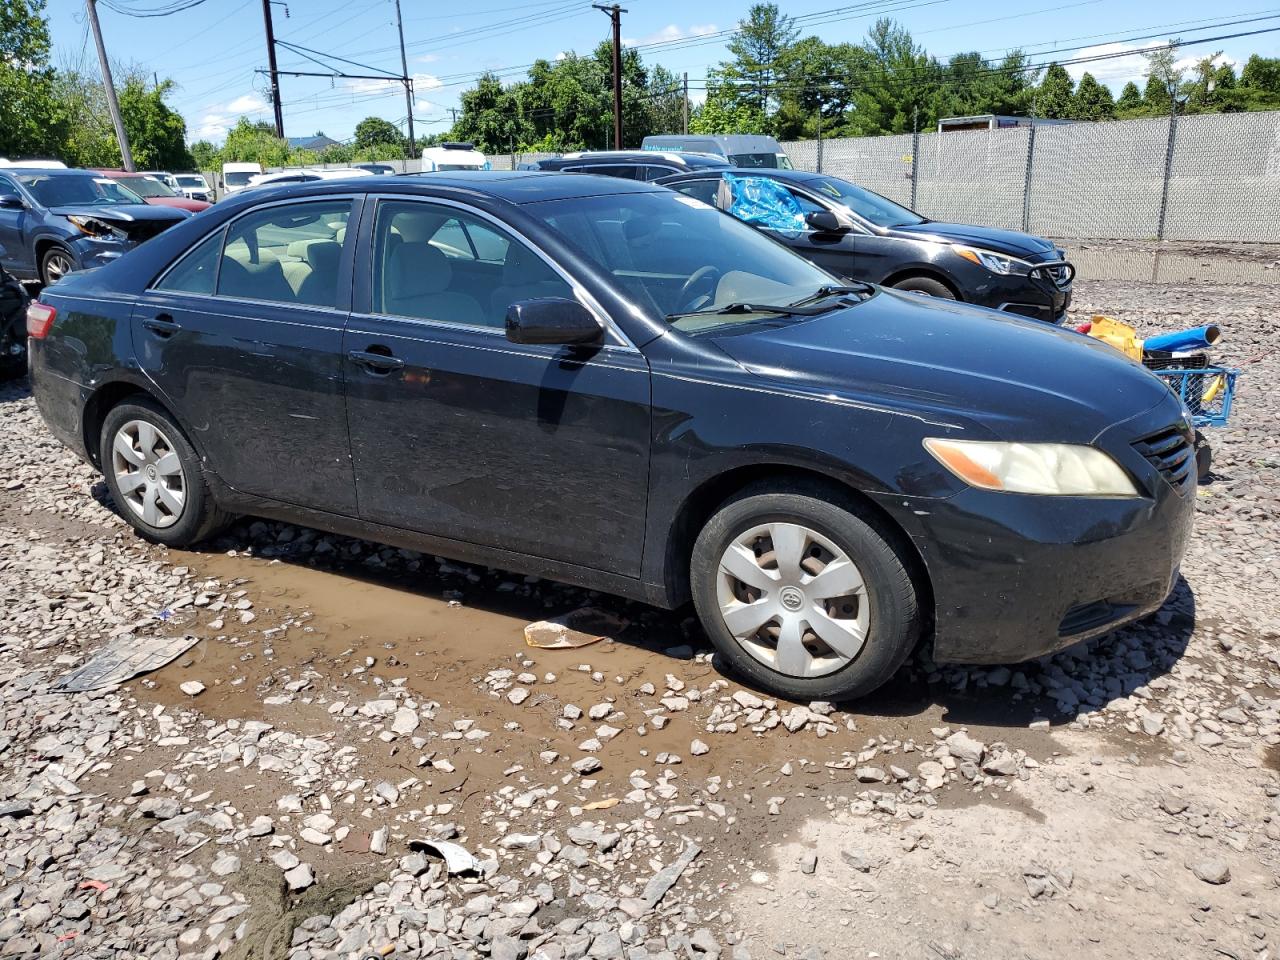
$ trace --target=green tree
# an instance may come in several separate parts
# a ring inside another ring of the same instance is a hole
[[[404,158],[405,139],[399,128],[385,119],[371,116],[359,122],[355,128],[354,145],[356,151],[367,151],[390,146],[400,150],[395,158]]]
[[[1177,66],[1177,40],[1171,40],[1167,47],[1144,54],[1147,64],[1147,81],[1144,93],[1144,102],[1155,113],[1169,113],[1172,106],[1172,98],[1179,95],[1183,82],[1183,70]]]
[[[1074,83],[1064,67],[1056,63],[1050,63],[1035,93],[1034,104],[1036,116],[1054,119],[1070,119],[1076,114]]]
[[[173,88],[172,82],[167,80],[148,90],[144,79],[130,75],[118,93],[121,115],[135,165],[139,169],[189,169],[194,162],[186,147],[186,124],[182,117],[165,103],[164,98]]]
[[[1097,121],[1115,118],[1116,107],[1113,97],[1108,87],[1099,82],[1087,71],[1081,78],[1074,97],[1074,119]]]
[[[1253,54],[1247,60],[1240,77],[1240,86],[1263,92],[1280,95],[1280,58],[1268,58]]]
[[[121,163],[121,157],[110,115],[104,86],[97,76],[96,68],[91,68],[86,60],[66,64],[55,74],[54,92],[60,114],[68,120],[60,151],[61,159],[70,165],[81,167],[118,167]]]
[[[355,151],[351,146],[343,144],[337,144],[326,147],[319,155],[318,160],[322,163],[351,163],[355,158]]]
[[[753,105],[767,116],[773,96],[773,83],[779,63],[800,34],[793,18],[783,14],[776,3],[754,3],[749,9],[747,17],[738,23],[738,32],[727,45],[737,72],[750,90]]]
[[[722,70],[710,69],[708,73],[706,85],[706,98],[690,116],[690,132],[700,134],[761,134],[766,132],[766,119],[762,109],[754,99],[742,97],[740,89],[732,83],[726,81]]]
[[[202,171],[216,169],[220,166],[221,160],[219,151],[212,143],[206,140],[200,140],[191,145],[190,151],[192,156],[194,169]]]
[[[0,0],[0,156],[15,158],[60,155],[66,127],[55,94],[55,73],[49,64],[50,40],[44,0]]]
[[[1143,96],[1136,83],[1129,81],[1124,86],[1115,104],[1117,115],[1124,116],[1142,111],[1145,107]]]
[[[240,117],[235,125],[228,133],[221,154],[221,162],[257,162],[264,167],[289,165],[291,153],[287,140],[276,138],[274,125],[263,121],[251,122],[246,117]]]

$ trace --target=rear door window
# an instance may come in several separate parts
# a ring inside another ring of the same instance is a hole
[[[351,210],[350,199],[315,201],[269,207],[244,216],[229,226],[218,273],[217,295],[320,307],[336,307],[339,265],[348,234],[347,225]]]
[[[169,270],[155,287],[160,290],[205,295],[214,295],[218,264],[225,230],[219,229],[194,247]]]
[[[713,206],[716,206],[716,196],[721,181],[717,178],[711,179],[687,181],[672,185],[677,191]]]

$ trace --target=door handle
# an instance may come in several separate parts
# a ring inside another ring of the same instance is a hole
[[[371,349],[367,351],[353,350],[349,352],[349,359],[375,373],[388,373],[392,371],[402,369],[405,365],[403,360],[393,356],[384,347],[380,350]]]
[[[168,338],[181,330],[180,325],[174,321],[169,314],[162,313],[155,317],[143,321],[143,326],[157,336],[163,339]]]

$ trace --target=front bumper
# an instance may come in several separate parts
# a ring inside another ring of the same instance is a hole
[[[995,274],[957,257],[962,262],[955,271],[961,283],[963,297],[967,302],[1051,323],[1060,323],[1070,305],[1072,297],[1072,286],[1070,282],[1060,286],[1046,280],[1036,280],[1027,276]]]
[[[114,261],[138,245],[133,241],[103,240],[87,237],[80,237],[71,241],[69,245],[77,260],[79,269],[87,269],[104,266]]]
[[[906,511],[897,497],[897,512],[924,560],[932,584],[935,610],[934,658],[939,662],[978,664],[1019,662],[1041,656],[1108,632],[1159,609],[1172,591],[1191,531],[1196,499],[1194,475],[1177,490],[1129,444],[1160,429],[1148,421],[1142,429],[1127,428],[1123,452],[1110,443],[1100,443],[1134,475],[1147,496],[1117,499],[1037,496],[998,493],[969,488],[947,500],[914,500]],[[1161,404],[1166,428],[1169,424],[1170,405]]]

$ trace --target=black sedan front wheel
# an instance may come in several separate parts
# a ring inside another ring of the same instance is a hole
[[[945,284],[938,280],[928,277],[907,277],[895,284],[893,288],[920,295],[951,300],[957,299],[956,294]]]
[[[805,484],[753,489],[726,503],[707,523],[695,543],[690,567],[693,600],[707,634],[730,667],[759,686],[794,700],[852,699],[870,693],[888,680],[914,647],[920,631],[916,592],[901,556],[874,524]]]

